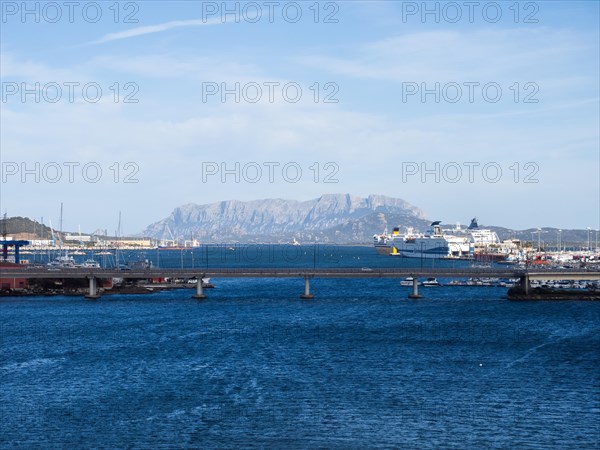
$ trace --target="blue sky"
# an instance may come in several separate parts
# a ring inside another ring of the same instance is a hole
[[[60,202],[65,204],[64,228],[115,230],[120,209],[125,233],[136,233],[182,204],[265,198],[312,199],[324,193],[382,194],[402,198],[423,209],[431,219],[464,223],[476,215],[482,223],[517,228],[544,226],[571,228],[600,228],[599,55],[599,2],[478,2],[470,12],[464,2],[428,2],[425,8],[440,11],[422,16],[422,2],[361,1],[339,2],[276,2],[270,18],[268,2],[227,2],[232,13],[222,16],[222,2],[97,2],[79,2],[71,13],[65,3],[30,2],[24,17],[21,2],[3,2],[1,23],[1,106],[2,212],[58,222]],[[221,87],[233,90],[239,82],[239,103],[232,93],[221,99]],[[39,103],[33,93],[23,96],[23,88],[39,91]],[[222,168],[232,171],[222,181]],[[287,98],[281,90],[288,83]]]

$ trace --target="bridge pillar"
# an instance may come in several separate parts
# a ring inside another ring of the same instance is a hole
[[[413,280],[412,293],[408,295],[408,298],[415,299],[421,298],[422,297],[418,292],[418,277],[413,277]]]
[[[87,295],[85,295],[85,298],[92,299],[96,299],[100,297],[97,290],[97,280],[95,277],[91,276],[89,278],[89,290]]]
[[[530,284],[530,280],[528,274],[527,274],[520,276],[520,286],[524,291],[526,296],[527,294],[528,296],[531,285]]]
[[[311,294],[310,291],[310,285],[309,276],[307,275],[304,276],[305,281],[305,285],[304,294],[303,294],[299,297],[302,299],[314,299],[314,294]]]
[[[203,292],[202,280],[203,276],[199,276],[198,279],[196,293],[192,298],[199,299],[204,299],[207,297]]]

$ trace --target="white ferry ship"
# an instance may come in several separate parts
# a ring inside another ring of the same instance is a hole
[[[400,231],[399,227],[394,227],[392,234],[388,234],[387,227],[382,234],[375,234],[373,237],[374,248],[379,254],[383,254],[387,255],[391,253],[392,249],[392,242],[394,238],[400,236]]]
[[[419,258],[435,258],[482,259],[493,256],[494,261],[502,260],[506,256],[500,245],[500,241],[497,234],[493,230],[480,228],[475,217],[467,229],[461,228],[460,223],[451,229],[441,229],[440,221],[433,222],[428,232],[424,234],[416,232],[411,228],[407,228],[406,234],[400,234],[398,226],[394,229],[392,234],[387,234],[387,229],[383,234],[373,236],[375,249],[377,253]]]
[[[399,235],[393,238],[392,244],[395,250],[391,254],[405,257],[420,258],[444,258],[449,256],[450,252],[450,248],[448,242],[442,234],[440,225],[441,221],[434,221],[431,225],[427,233],[423,234],[413,234],[412,229],[409,228],[405,235]]]

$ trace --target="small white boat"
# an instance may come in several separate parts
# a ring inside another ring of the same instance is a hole
[[[471,286],[482,286],[483,284],[483,283],[480,278],[469,278],[466,283],[466,285]]]
[[[203,279],[202,277],[202,282],[203,286],[206,285],[210,284],[210,277],[204,277]],[[197,284],[198,280],[197,278],[190,278],[192,279],[188,279],[187,282],[189,284]]]
[[[82,268],[99,268],[101,267],[99,263],[93,259],[86,259],[81,265]]]
[[[424,286],[430,286],[428,287],[435,286],[440,286],[440,284],[437,280],[437,279],[433,277],[429,277],[421,284]]]
[[[413,286],[413,282],[414,278],[412,277],[408,277],[403,280],[400,281],[400,285],[403,286]],[[417,283],[420,284],[422,283]]]
[[[47,264],[47,265],[52,267],[55,268],[74,268],[78,266],[75,263],[74,258],[71,256],[66,255],[64,256],[59,256],[52,261]]]

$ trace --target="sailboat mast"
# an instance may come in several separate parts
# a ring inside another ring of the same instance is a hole
[[[63,225],[63,202],[61,202],[60,209],[59,231],[59,253],[62,253],[62,245]]]
[[[7,240],[7,213],[6,210],[3,216],[2,231],[2,240],[5,241]]]
[[[119,211],[118,228],[117,226],[116,234],[116,238],[117,240],[115,252],[116,267],[119,268],[120,263],[119,256],[120,239],[121,231],[121,211]]]

